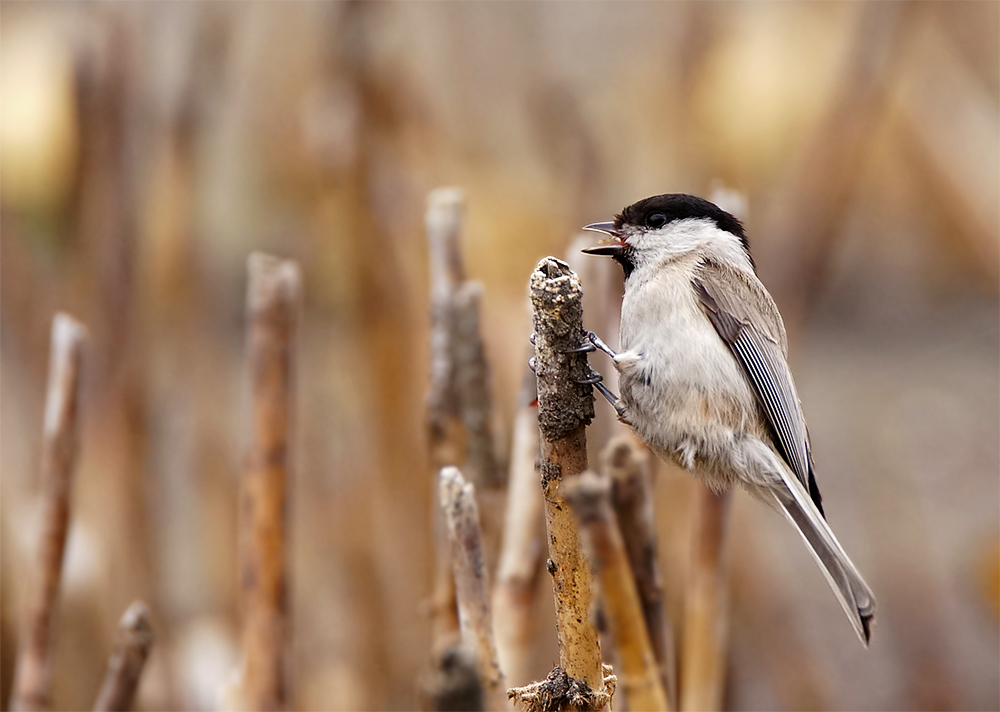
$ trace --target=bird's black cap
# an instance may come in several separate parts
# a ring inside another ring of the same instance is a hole
[[[653,222],[659,221],[658,215],[662,214],[665,218],[661,224],[667,224],[676,220],[705,218],[713,220],[718,228],[738,237],[749,256],[749,247],[743,226],[739,219],[710,202],[699,197],[687,194],[663,194],[643,199],[625,208],[614,220],[614,229],[620,229],[624,224],[639,227],[657,227]]]

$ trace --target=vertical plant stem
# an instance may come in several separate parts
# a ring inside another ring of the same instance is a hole
[[[725,533],[731,492],[717,495],[700,485],[696,491],[692,560],[686,586],[684,635],[681,660],[680,709],[694,711],[719,710],[723,704],[728,630],[728,578],[724,552]]]
[[[249,282],[247,301],[248,336],[247,349],[251,394],[251,435],[241,483],[240,581],[243,621],[244,669],[242,696],[247,708],[257,710],[287,709],[291,704],[288,681],[289,624],[287,566],[287,488],[293,395],[294,343],[301,293],[298,264],[255,252],[248,260]]]
[[[145,604],[140,601],[135,601],[127,609],[120,622],[117,642],[109,664],[105,678],[94,705],[94,712],[124,712],[131,709],[136,695],[144,666],[151,650],[154,640],[149,611]]]
[[[504,680],[499,664],[494,640],[486,570],[474,485],[466,482],[460,471],[454,467],[444,467],[440,474],[440,502],[445,515],[450,543],[462,642],[475,651],[478,670],[488,710],[500,710],[506,707]]]
[[[515,422],[511,454],[506,515],[493,600],[496,641],[501,667],[511,685],[522,685],[529,682],[531,649],[534,636],[533,603],[540,573],[543,569],[543,522],[542,499],[538,484],[538,425],[534,377],[526,370],[530,378],[522,395]]]
[[[611,502],[611,479],[592,472],[587,472],[564,484],[564,493],[580,523],[582,533],[596,570],[603,610],[617,645],[622,667],[618,674],[618,683],[624,691],[629,709],[635,712],[646,712],[668,710],[667,699],[647,629],[637,588]]]
[[[582,324],[582,288],[577,277],[564,262],[548,256],[541,261],[531,276],[530,289],[533,317],[540,442],[540,464],[549,559],[548,567],[553,579],[561,669],[567,674],[598,691],[604,688],[600,647],[597,633],[591,621],[592,583],[590,568],[581,548],[577,524],[562,496],[561,484],[587,469],[586,428],[595,414],[592,385],[578,383],[591,373],[584,354],[570,352],[585,342]]]
[[[436,478],[442,466],[461,466],[469,481],[482,490],[499,487],[503,480],[495,453],[491,429],[492,405],[489,386],[489,369],[480,330],[481,284],[465,280],[460,244],[465,195],[457,188],[441,188],[431,192],[428,197],[425,221],[429,253],[431,297],[430,360],[430,386],[427,399],[427,428],[431,470]],[[434,683],[424,692],[435,701],[445,699],[435,685],[451,679],[446,668],[461,656],[454,648],[459,642],[459,622],[452,568],[441,511],[434,507],[436,561],[432,611],[432,665],[437,671],[424,677]],[[483,523],[488,535],[490,519]]]
[[[654,502],[648,451],[640,446],[632,434],[623,434],[612,439],[602,453],[603,469],[612,480],[612,502],[642,607],[642,611],[653,650],[659,667],[662,683],[670,709],[676,709],[676,664],[672,631],[665,611],[663,587],[658,559],[654,513]]]
[[[78,411],[83,352],[86,336],[86,329],[70,316],[59,312],[52,322],[51,349],[44,422],[41,469],[42,527],[37,556],[36,581],[22,633],[10,707],[16,710],[44,710],[49,708],[52,679],[52,651],[55,635],[56,609],[70,517],[71,496],[78,451]]]

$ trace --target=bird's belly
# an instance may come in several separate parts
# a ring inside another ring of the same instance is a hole
[[[750,434],[757,435],[760,428],[756,399],[739,365],[706,318],[692,310],[687,316],[674,315],[666,321],[671,326],[651,333],[622,334],[623,351],[617,360],[623,401],[628,411],[628,418],[639,436],[658,454],[702,475],[709,484],[721,488],[731,483],[733,476],[730,460],[736,440]]]

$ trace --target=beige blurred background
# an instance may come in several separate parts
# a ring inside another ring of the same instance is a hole
[[[732,603],[727,709],[998,709],[1000,705],[1000,408],[1000,215],[1000,5],[994,2],[429,3],[4,3],[0,9],[0,427],[0,593],[0,701],[6,706],[37,527],[38,473],[49,325],[56,309],[84,320],[92,335],[84,387],[82,448],[61,607],[55,686],[56,709],[89,709],[101,679],[118,617],[133,598],[149,601],[159,639],[138,699],[141,709],[213,709],[238,660],[236,504],[246,413],[243,315],[246,255],[256,249],[296,259],[304,269],[292,499],[293,687],[296,709],[414,709],[431,640],[427,609],[433,571],[432,496],[423,422],[428,366],[428,278],[423,213],[427,191],[442,185],[462,186],[469,201],[463,247],[469,276],[481,281],[500,453],[506,453],[530,329],[525,297],[528,274],[546,254],[564,255],[577,229],[650,194],[734,188],[747,196],[748,232],[760,273],[789,322],[792,364],[807,414],[828,518],[880,598],[872,649],[862,650],[806,550],[784,520],[738,494],[731,527]],[[666,468],[657,479],[668,590],[682,581],[691,482]],[[537,671],[541,677],[556,660],[549,593],[541,590]]]

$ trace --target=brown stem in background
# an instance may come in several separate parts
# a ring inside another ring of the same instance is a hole
[[[658,560],[654,511],[654,497],[649,462],[649,452],[638,444],[633,434],[622,434],[613,439],[602,452],[602,464],[604,473],[610,476],[612,484],[612,502],[642,608],[642,613],[660,673],[661,680],[670,709],[677,709],[676,686],[676,664],[673,635],[665,610],[663,588]]]
[[[542,500],[538,485],[538,425],[534,375],[525,368],[527,376],[515,422],[511,452],[506,513],[496,581],[492,598],[498,658],[510,684],[524,684],[529,681],[532,643],[534,637],[534,619],[533,602],[541,571],[544,547]]]
[[[94,712],[123,712],[131,709],[140,681],[143,669],[153,645],[154,637],[150,622],[149,609],[140,601],[135,601],[128,608],[120,621],[118,637],[105,678],[94,705]]]
[[[534,364],[537,380],[541,478],[549,556],[548,568],[553,580],[561,671],[573,681],[594,692],[592,702],[597,710],[607,702],[598,633],[591,621],[592,579],[590,568],[581,548],[577,523],[562,497],[561,484],[587,469],[586,428],[594,416],[594,399],[591,385],[582,383],[591,373],[584,354],[571,352],[585,343],[582,322],[582,288],[577,277],[564,262],[549,256],[542,260],[531,275],[530,294],[532,305],[535,349]],[[509,694],[523,700],[529,692],[511,690]]]
[[[248,337],[247,346],[251,392],[251,435],[241,483],[240,575],[243,621],[244,666],[241,695],[247,708],[257,710],[283,709],[292,706],[288,686],[288,650],[289,624],[287,568],[287,488],[293,391],[294,341],[301,296],[300,273],[296,263],[255,252],[248,260],[249,282],[247,300]]]
[[[470,481],[478,487],[498,487],[503,480],[495,455],[490,427],[491,401],[489,386],[489,369],[480,332],[480,302],[483,288],[477,282],[466,282],[459,243],[465,195],[457,188],[443,188],[431,192],[428,198],[426,222],[430,262],[431,299],[431,369],[427,408],[431,459],[436,471],[445,465],[462,465]]]
[[[465,194],[454,188],[443,188],[430,192],[425,219],[428,243],[431,291],[430,384],[427,400],[428,443],[432,470],[435,477],[442,466],[463,466],[472,483],[484,489],[496,487],[501,481],[490,428],[492,406],[489,389],[489,370],[480,333],[480,304],[482,289],[478,283],[466,282],[459,243]],[[439,510],[435,509],[435,536],[438,555],[433,596],[434,647],[441,652],[454,642],[458,629],[454,584]]]
[[[491,427],[492,403],[489,385],[490,375],[480,328],[480,306],[483,289],[479,282],[463,282],[453,295],[453,337],[451,345],[454,359],[453,383],[461,422],[465,431],[465,454],[463,470],[469,472],[469,481],[481,489],[502,487],[505,479],[496,457]]]
[[[680,709],[694,711],[721,710],[725,689],[725,665],[727,653],[728,613],[728,583],[727,568],[723,554],[731,491],[717,495],[701,485],[695,493],[693,551],[685,594],[685,611],[684,632],[680,663]]]
[[[489,591],[474,486],[467,482],[456,467],[444,467],[440,474],[440,503],[445,515],[450,542],[461,633],[464,644],[475,651],[478,671],[488,709],[501,710],[506,708],[504,696],[504,679],[498,662],[488,595]]]
[[[41,484],[43,505],[41,537],[37,554],[37,581],[23,628],[11,702],[12,710],[43,710],[49,707],[52,678],[52,663],[56,610],[69,523],[71,498],[78,448],[78,411],[83,351],[87,332],[80,323],[64,313],[58,313],[52,323],[50,362],[45,409],[41,469]]]
[[[644,712],[668,709],[667,698],[648,632],[638,591],[611,501],[611,478],[587,471],[564,485],[563,492],[581,526],[581,532],[594,565],[599,585],[602,608],[617,646],[621,662],[617,680],[625,692],[628,708],[634,712]]]

